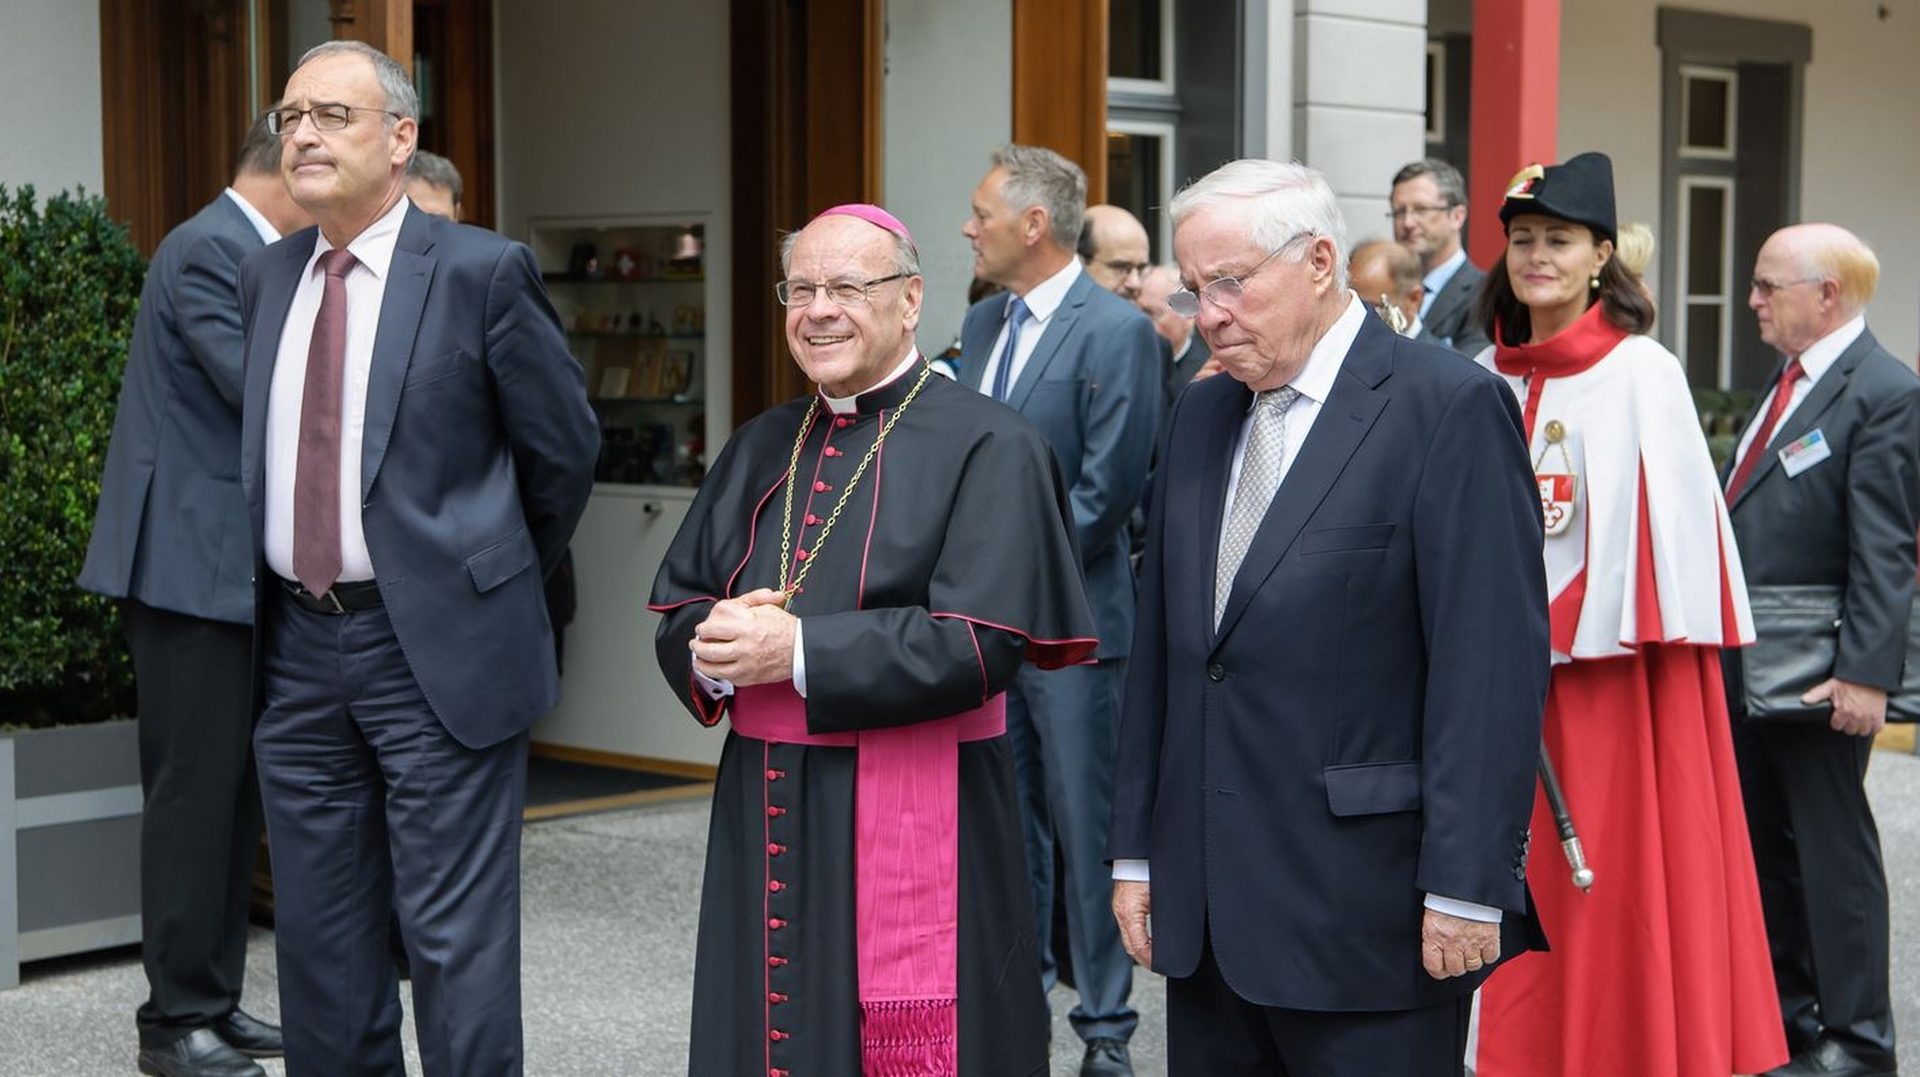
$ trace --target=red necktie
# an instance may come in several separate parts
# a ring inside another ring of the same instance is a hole
[[[340,500],[342,408],[347,317],[345,277],[357,260],[347,249],[333,249],[320,256],[319,263],[325,274],[323,297],[314,324],[306,370],[302,402],[294,488],[292,564],[296,578],[313,595],[324,595],[341,573]]]
[[[1776,427],[1791,401],[1794,386],[1804,373],[1799,358],[1788,361],[1775,388],[1768,410],[1727,486],[1726,499],[1730,503],[1735,499],[1762,458]]]

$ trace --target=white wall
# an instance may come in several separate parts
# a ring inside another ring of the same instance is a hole
[[[11,103],[0,117],[0,184],[12,189],[32,183],[42,198],[81,185],[93,194],[104,194],[99,4],[59,0],[10,0],[5,6],[5,32],[0,35],[0,99]]]
[[[967,291],[973,277],[971,248],[959,231],[969,211],[971,192],[987,170],[989,150],[1011,139],[1012,77],[1011,0],[891,0],[887,5],[886,77],[883,119],[883,202],[914,233],[926,282],[918,342],[924,351],[936,355],[956,337],[966,306]]]
[[[1386,218],[1392,175],[1407,162],[1424,156],[1426,6],[1424,0],[1295,0],[1292,61],[1292,146],[1295,157],[1326,175],[1345,213],[1350,243],[1392,231]],[[1282,70],[1270,69],[1269,79],[1284,77]]]
[[[1896,5],[1888,22],[1875,18],[1875,4],[1810,4],[1800,0],[1687,0],[1692,9],[1812,25],[1814,58],[1805,70],[1803,154],[1800,164],[1801,219],[1831,221],[1852,229],[1874,247],[1883,265],[1880,289],[1868,317],[1876,336],[1896,355],[1911,363],[1920,344],[1920,213],[1915,213],[1915,177],[1920,174],[1920,66],[1912,58],[1920,42],[1920,13],[1911,4]],[[1605,4],[1568,1],[1562,5],[1560,156],[1597,148],[1614,157],[1619,218],[1659,224],[1662,56],[1656,44],[1656,0],[1610,0]],[[1736,267],[1739,280],[1751,267]]]

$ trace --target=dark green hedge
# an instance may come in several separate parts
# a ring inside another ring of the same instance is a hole
[[[85,193],[56,195],[37,208],[32,186],[11,191],[0,185],[0,724],[36,725],[97,720],[131,714],[131,668],[111,604],[74,584],[83,562],[145,266],[123,227],[110,219],[103,199]]]

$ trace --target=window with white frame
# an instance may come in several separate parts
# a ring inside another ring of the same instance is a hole
[[[1735,315],[1732,257],[1735,185],[1731,177],[1682,175],[1678,185],[1677,291],[1681,294],[1676,317],[1676,343],[1685,362],[1690,383],[1697,386],[1725,388],[1730,385],[1732,320]]]
[[[1679,155],[1688,158],[1715,160],[1733,160],[1736,154],[1738,72],[1732,68],[1687,64],[1681,66],[1681,93]]]
[[[1176,145],[1180,115],[1176,74],[1174,0],[1109,0],[1109,55],[1107,145],[1107,202],[1129,210],[1143,223],[1151,240],[1153,259],[1164,262],[1171,259],[1171,222],[1164,210],[1174,190]]]

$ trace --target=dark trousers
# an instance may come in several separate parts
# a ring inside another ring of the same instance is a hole
[[[455,741],[435,716],[406,662],[385,611],[379,607],[337,616],[308,612],[281,596],[271,606],[264,642],[265,705],[255,736],[276,884],[276,927],[282,1015],[289,1077],[360,1077],[404,1074],[396,971],[389,950],[390,912],[397,912],[412,970],[413,1005],[423,1067],[428,1077],[499,1077],[523,1071],[521,1008],[519,846],[526,773],[526,735],[476,751]]]
[[[261,828],[261,804],[251,756],[251,627],[171,613],[128,599],[121,608],[135,669],[144,807],[141,832],[143,959],[151,994],[135,1015],[143,1047],[162,1046],[229,1013],[239,1004],[245,967],[248,901]]]
[[[1169,1074],[1181,1077],[1455,1077],[1462,1075],[1472,997],[1414,1010],[1375,1012],[1321,1012],[1265,1007],[1243,1000],[1222,977],[1209,940],[1193,976],[1167,979]]]
[[[1081,1038],[1130,1038],[1139,1018],[1128,1002],[1134,967],[1121,946],[1111,907],[1112,875],[1103,858],[1110,820],[1122,662],[1109,661],[1048,671],[1023,666],[1007,696],[1007,723],[1018,785],[1044,986],[1050,990],[1056,977],[1052,938],[1055,887],[1064,893],[1074,984],[1080,998],[1068,1017]],[[1055,878],[1055,842],[1059,845],[1064,874]]]
[[[1895,1056],[1889,988],[1889,902],[1878,832],[1864,785],[1873,739],[1840,734],[1821,724],[1758,723],[1738,719],[1732,729],[1774,971],[1790,1048],[1798,1053],[1822,1033],[1836,1039],[1857,1061],[1891,1071]]]

